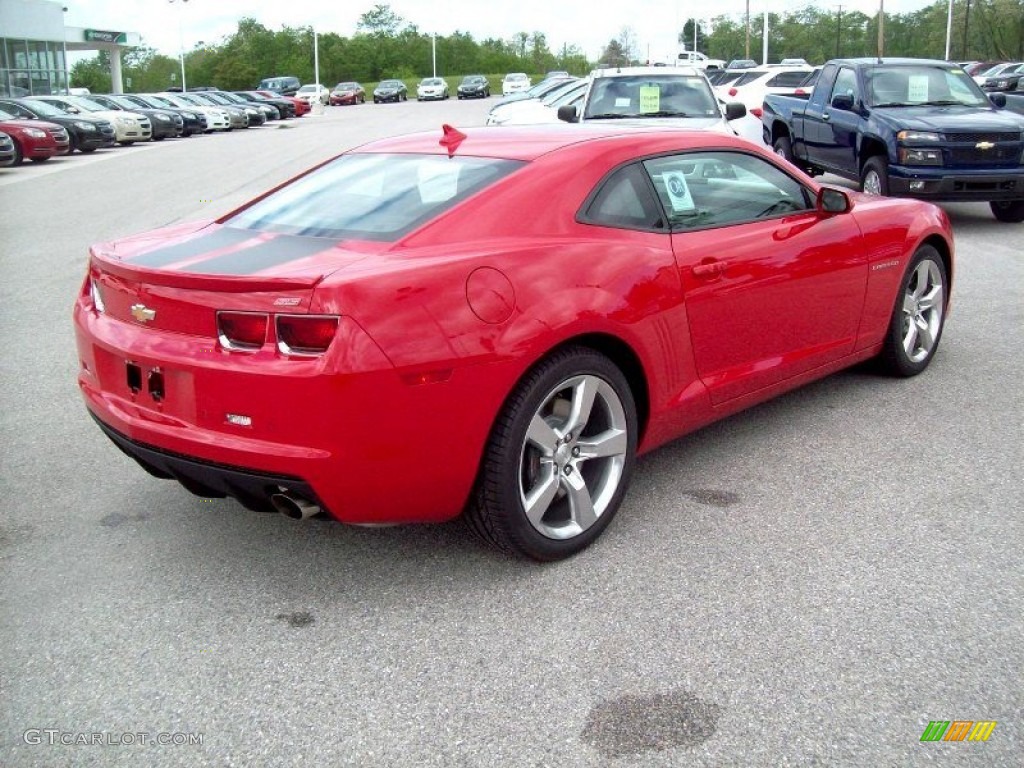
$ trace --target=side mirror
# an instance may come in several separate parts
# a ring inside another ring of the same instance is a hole
[[[1006,104],[1006,95],[1003,93],[993,93],[989,95],[989,99],[993,105],[999,108],[1005,108]]]
[[[853,109],[854,101],[852,95],[846,94],[841,94],[834,97],[831,102],[831,107],[838,110],[852,111]]]
[[[570,123],[574,123],[578,122],[577,109],[575,105],[563,105],[558,108],[557,113],[558,120]]]
[[[726,103],[726,120],[731,121],[743,117],[748,113],[746,107],[743,103],[735,102]]]
[[[819,212],[829,214],[840,214],[848,212],[851,207],[851,201],[849,196],[841,190],[829,187],[822,187],[817,194],[816,203],[816,208]]]

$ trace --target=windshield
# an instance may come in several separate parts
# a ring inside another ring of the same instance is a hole
[[[479,84],[485,82],[485,78],[481,76],[468,76],[463,79],[462,84],[469,85],[475,84]]]
[[[0,108],[0,120],[7,120],[16,119],[16,115],[15,115],[4,110]]]
[[[68,114],[46,102],[30,99],[25,99],[22,103],[28,108],[38,115],[56,117],[65,116]]]
[[[343,83],[338,83],[335,87],[336,90],[353,90],[357,89],[356,83],[350,82]]]
[[[559,105],[566,102],[566,99],[576,95],[586,89],[587,83],[585,80],[574,80],[566,83],[546,95],[541,101],[545,105],[550,106]]]
[[[392,241],[428,221],[467,197],[502,178],[521,166],[521,162],[501,159],[434,155],[398,154],[354,154],[343,156],[286,186],[223,222],[230,227],[305,236]]]
[[[63,97],[69,102],[82,109],[89,111],[106,111],[110,108],[102,104],[86,97],[76,96],[71,96],[67,97]]]
[[[426,86],[438,86],[443,85],[443,80],[436,78],[430,78],[424,79],[421,83],[421,85]]]
[[[379,84],[378,88],[397,88],[401,87],[402,83],[396,80],[385,80]]]
[[[946,67],[921,65],[917,66],[877,66],[865,72],[866,98],[868,106],[875,107],[938,106],[989,106],[990,102],[971,77],[960,68],[953,65]]]
[[[515,82],[524,81],[528,80],[527,76],[522,73],[513,73],[506,75],[505,80],[509,82]]]
[[[593,83],[587,104],[585,119],[605,119],[647,117],[719,117],[721,113],[707,81],[700,75],[687,76],[668,73],[660,74],[598,78]]]

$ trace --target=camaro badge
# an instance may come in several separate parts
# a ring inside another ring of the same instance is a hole
[[[995,144],[991,142],[985,141],[976,143],[976,149],[983,150],[988,150],[994,148]]]
[[[133,304],[130,309],[131,315],[140,322],[147,322],[153,320],[155,317],[156,312],[142,304]]]

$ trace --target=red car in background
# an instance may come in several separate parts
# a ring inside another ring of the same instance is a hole
[[[106,435],[156,477],[175,478],[194,493],[303,518],[325,511],[345,523],[376,524],[443,521],[464,512],[473,530],[500,549],[540,560],[568,557],[590,544],[608,525],[625,495],[636,456],[727,415],[869,358],[902,378],[923,372],[938,349],[954,274],[953,237],[946,213],[930,202],[865,195],[821,185],[781,158],[740,138],[711,132],[563,125],[439,132],[380,140],[346,153],[213,222],[184,224],[92,247],[86,277],[74,308],[80,388],[88,409]]]
[[[13,165],[19,165],[25,158],[37,162],[43,162],[56,155],[67,154],[70,150],[70,140],[66,129],[59,125],[45,121],[22,119],[0,109],[0,130],[9,135],[14,142],[14,158]]]
[[[329,100],[330,105],[352,105],[361,103],[365,103],[365,89],[357,82],[349,81],[347,82],[340,82],[334,87],[330,93]]]
[[[295,117],[299,117],[308,113],[311,109],[309,102],[303,100],[295,97],[281,94],[276,92],[263,90],[258,90],[254,92],[270,98],[285,99],[294,104],[295,108]]]

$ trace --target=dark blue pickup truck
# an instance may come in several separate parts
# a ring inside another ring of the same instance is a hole
[[[860,182],[863,192],[940,201],[987,201],[999,221],[1024,222],[1024,116],[1005,109],[1005,97],[999,94],[986,95],[961,68],[948,62],[916,59],[849,59],[828,61],[809,96],[767,95],[762,116],[765,141],[778,153],[813,175],[827,171]]]

